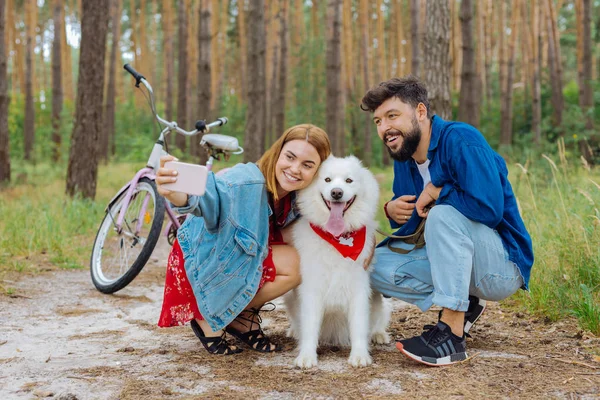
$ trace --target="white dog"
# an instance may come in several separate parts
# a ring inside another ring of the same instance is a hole
[[[310,368],[317,365],[317,343],[344,346],[352,345],[348,362],[355,367],[371,365],[372,361],[369,351],[369,338],[376,343],[389,343],[389,337],[385,330],[390,318],[391,310],[383,301],[381,294],[371,292],[369,273],[365,267],[374,250],[375,242],[375,215],[378,204],[379,192],[378,184],[371,172],[364,168],[356,157],[336,158],[332,156],[324,161],[310,186],[299,193],[298,203],[302,217],[295,225],[292,232],[293,242],[300,255],[302,284],[284,297],[291,325],[288,334],[299,340],[299,354],[294,363],[299,368]]]

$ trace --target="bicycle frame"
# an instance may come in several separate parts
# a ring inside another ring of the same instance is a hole
[[[138,171],[132,180],[122,187],[109,203],[106,210],[108,213],[116,200],[126,189],[127,192],[115,224],[116,231],[121,234],[126,211],[139,181],[142,177],[146,177],[154,181],[156,177],[155,173],[158,169],[160,165],[160,157],[167,154],[164,150],[165,137],[170,131],[175,131],[186,136],[193,136],[199,133],[208,133],[212,127],[223,125],[228,122],[226,118],[218,118],[217,121],[207,124],[203,122],[199,125],[200,121],[196,123],[197,130],[187,131],[179,127],[175,121],[168,121],[160,117],[156,110],[153,90],[151,86],[142,75],[139,74],[126,63],[125,69],[135,77],[137,88],[141,82],[146,88],[150,96],[150,103],[153,114],[159,123],[165,126],[154,145],[146,166]],[[137,237],[141,229],[150,195],[148,193],[144,199],[133,235]],[[166,211],[169,218],[178,229],[181,225],[177,217],[167,202],[166,204]],[[218,152],[211,151],[209,159],[206,165],[209,171],[212,170],[212,166],[215,156]]]

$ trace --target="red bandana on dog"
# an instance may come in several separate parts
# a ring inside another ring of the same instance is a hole
[[[310,223],[310,225],[313,231],[330,244],[344,257],[353,259],[355,261],[363,250],[366,238],[366,226],[354,232],[349,232],[337,237],[317,226]]]

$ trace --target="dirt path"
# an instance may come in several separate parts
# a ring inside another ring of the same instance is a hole
[[[391,345],[373,347],[373,367],[356,370],[346,364],[348,349],[320,348],[320,364],[315,370],[301,371],[293,368],[294,343],[284,335],[287,324],[282,306],[264,317],[267,332],[285,345],[286,352],[274,355],[262,355],[248,350],[234,357],[208,356],[188,326],[166,329],[156,327],[161,304],[164,267],[168,247],[162,242],[147,267],[129,287],[112,296],[101,294],[92,287],[88,271],[57,271],[22,279],[14,284],[18,291],[12,297],[0,296],[0,399],[26,399],[50,397],[64,399],[147,399],[214,398],[255,399],[404,398],[544,398],[585,399],[600,398],[600,339],[578,331],[572,320],[549,324],[524,315],[503,310],[496,304],[492,304],[478,323],[468,344],[470,352],[477,355],[463,364],[445,368],[429,368],[409,361]],[[394,301],[395,310],[389,330],[393,337],[417,334],[425,323],[436,320],[436,310],[422,314],[415,308]]]

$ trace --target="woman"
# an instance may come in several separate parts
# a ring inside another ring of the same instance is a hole
[[[299,258],[295,249],[283,241],[284,228],[299,217],[295,204],[295,191],[305,188],[311,183],[321,163],[330,155],[331,149],[329,138],[323,130],[311,124],[301,124],[288,129],[256,163],[239,164],[219,176],[209,174],[205,195],[198,197],[164,189],[161,185],[176,181],[176,171],[165,169],[163,163],[175,159],[171,156],[162,157],[156,180],[159,193],[172,203],[180,213],[191,213],[179,230],[168,263],[164,301],[159,326],[175,326],[191,321],[192,328],[205,348],[212,354],[235,354],[242,350],[227,343],[224,332],[230,333],[253,349],[262,352],[279,351],[280,347],[270,342],[261,330],[259,310],[265,303],[282,295],[300,284]]]

